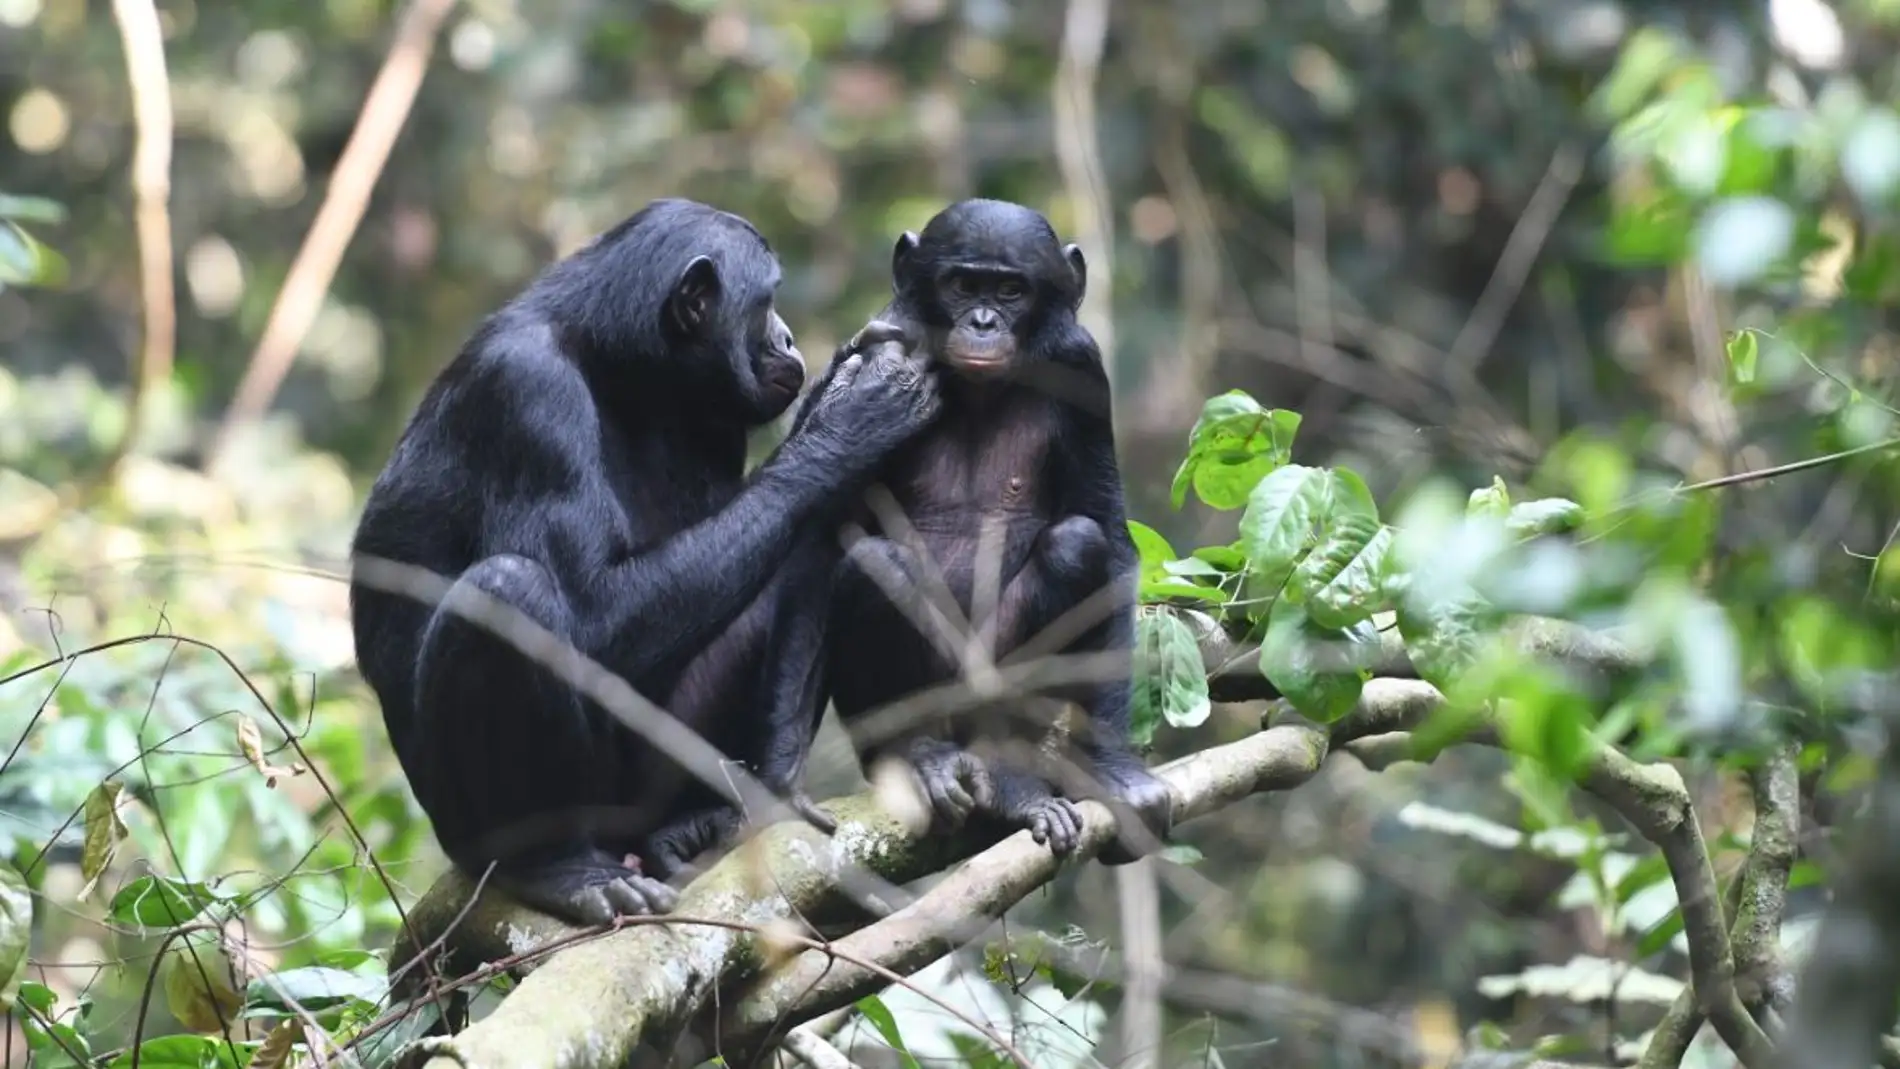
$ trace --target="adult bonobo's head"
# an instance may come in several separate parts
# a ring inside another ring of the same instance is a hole
[[[777,417],[795,400],[805,378],[805,365],[787,325],[776,311],[774,296],[782,276],[780,262],[762,235],[744,218],[688,199],[657,199],[604,234],[550,275],[557,301],[568,314],[564,326],[588,334],[605,362],[625,371],[630,384],[656,371],[685,385],[743,422],[760,425]]]
[[[920,235],[908,231],[899,238],[893,253],[894,304],[922,329],[925,348],[951,372],[974,378],[1004,376],[1018,370],[1021,359],[1039,350],[1033,343],[1040,332],[1072,321],[1086,288],[1086,264],[1078,245],[1063,245],[1045,217],[1030,208],[1004,201],[973,199],[956,203],[931,218]]]

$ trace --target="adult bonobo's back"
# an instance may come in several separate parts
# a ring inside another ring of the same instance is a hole
[[[942,371],[943,415],[931,428],[897,451],[878,473],[908,522],[890,528],[869,513],[859,516],[869,534],[855,543],[838,574],[831,614],[827,681],[841,715],[866,734],[868,712],[958,675],[967,638],[944,634],[928,598],[930,572],[939,571],[965,621],[984,635],[992,657],[1130,652],[1133,638],[1137,557],[1127,529],[1105,373],[1099,348],[1075,319],[1088,279],[1080,248],[1062,244],[1044,216],[1019,204],[969,199],[944,209],[917,234],[904,233],[893,251],[893,301],[863,336],[880,338],[900,330]],[[1102,855],[1112,863],[1128,860],[1171,827],[1171,797],[1128,744],[1132,689],[1125,667],[1096,683],[1042,690],[1042,701],[1007,699],[931,738],[912,733],[902,747],[940,818],[954,824],[974,809],[1024,827],[1061,854],[1072,849],[1081,824],[1074,806],[1050,791],[1050,776],[1070,794],[1104,797],[1124,815],[1139,814],[1149,835],[1127,837]],[[1064,763],[1037,769],[1036,742],[1013,721],[1049,697],[1068,699],[1086,711]]]
[[[652,838],[683,817],[691,791],[680,770],[619,722],[466,615],[486,594],[525,614],[619,675],[728,752],[759,745],[766,718],[717,686],[762,655],[782,546],[807,525],[835,515],[883,457],[935,417],[936,385],[893,353],[850,355],[807,406],[801,425],[748,481],[743,474],[747,432],[784,412],[803,383],[803,362],[772,300],[781,269],[768,244],[746,220],[688,200],[658,200],[546,271],[480,327],[428,391],[368,498],[353,551],[455,578],[440,607],[424,604],[353,575],[352,615],[360,668],[377,695],[397,754],[448,855],[476,873],[495,862],[494,880],[536,906],[582,922],[669,908],[675,893],[623,861],[649,854]],[[766,740],[768,750],[798,750],[796,738]]]

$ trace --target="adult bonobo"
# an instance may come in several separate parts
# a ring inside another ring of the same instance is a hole
[[[1078,246],[1061,244],[1046,218],[1025,206],[990,200],[965,200],[934,216],[920,235],[905,233],[894,247],[894,299],[857,340],[870,345],[903,334],[942,371],[943,414],[929,429],[898,450],[877,472],[916,535],[886,528],[866,509],[856,517],[866,531],[837,566],[821,665],[800,664],[795,649],[777,649],[778,696],[829,692],[847,725],[911,692],[958,677],[959,650],[929,632],[931,575],[938,572],[966,621],[978,600],[992,602],[978,626],[997,661],[1018,650],[1086,600],[1094,599],[1095,616],[1082,609],[1069,619],[1094,622],[1048,652],[1129,654],[1133,643],[1137,555],[1126,526],[1105,371],[1099,348],[1075,317],[1086,287],[1086,265]],[[1029,830],[1060,855],[1072,851],[1080,830],[1079,814],[1022,755],[1035,743],[997,714],[1024,709],[1024,701],[1007,700],[979,716],[960,716],[946,732],[912,733],[895,748],[916,768],[937,818],[953,825],[974,811]],[[1157,838],[1171,829],[1171,795],[1128,744],[1133,685],[1124,670],[1108,680],[1042,692],[1074,701],[1085,713],[1068,754],[1125,821],[1131,809]],[[996,560],[994,598],[978,597],[985,554]],[[1102,857],[1117,864],[1137,856],[1124,835]],[[970,746],[1013,740],[1016,760]]]
[[[396,753],[448,856],[477,875],[495,862],[494,881],[533,906],[585,924],[671,908],[677,893],[635,862],[713,795],[612,716],[453,608],[466,587],[500,598],[611,670],[731,756],[752,757],[763,782],[810,809],[793,784],[812,725],[768,718],[756,688],[777,601],[788,595],[783,548],[808,529],[829,529],[881,460],[933,419],[939,405],[933,376],[919,373],[894,345],[871,354],[848,353],[801,413],[800,425],[748,480],[744,472],[748,432],[782,414],[803,384],[803,362],[773,302],[782,269],[766,241],[745,219],[687,200],[658,200],[551,267],[482,324],[428,391],[368,497],[353,551],[457,577],[440,608],[353,581],[350,599],[359,665],[379,698]]]

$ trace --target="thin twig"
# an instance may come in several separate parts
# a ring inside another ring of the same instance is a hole
[[[356,124],[331,177],[325,197],[291,267],[233,399],[204,457],[205,470],[214,471],[234,430],[259,418],[271,403],[314,320],[342,258],[363,217],[373,189],[413,105],[441,27],[456,0],[412,0],[399,21],[389,53],[367,95]]]

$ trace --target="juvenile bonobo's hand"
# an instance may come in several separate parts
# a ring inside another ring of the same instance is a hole
[[[936,378],[921,354],[910,354],[902,327],[874,320],[841,349],[836,364],[801,428],[867,468],[933,422],[941,406]]]

